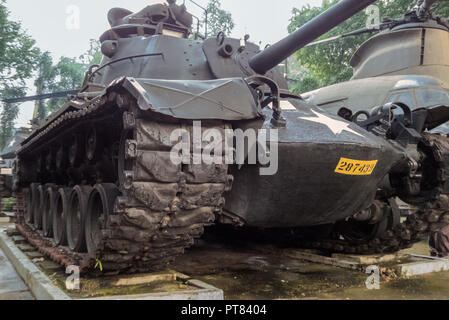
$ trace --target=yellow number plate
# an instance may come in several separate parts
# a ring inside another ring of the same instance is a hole
[[[341,158],[339,163],[335,171],[337,173],[347,175],[357,175],[361,176],[366,175],[371,175],[373,172],[379,160],[371,161],[363,161],[344,158]]]

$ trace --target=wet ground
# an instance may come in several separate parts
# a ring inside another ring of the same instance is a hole
[[[30,300],[34,298],[23,281],[20,278],[16,272],[13,267],[4,254],[4,253],[0,248],[0,300]],[[5,226],[10,224],[0,221],[0,227]]]
[[[0,248],[0,300],[30,300],[34,299],[31,293],[27,287],[17,274],[14,269],[5,256],[2,250]]]
[[[275,247],[265,246],[261,247],[249,245],[238,248],[215,243],[200,242],[196,247],[188,251],[186,255],[178,259],[173,267],[178,271],[208,283],[224,290],[226,299],[348,299],[352,300],[363,299],[385,299],[389,300],[406,299],[449,299],[449,272],[442,272],[421,276],[417,276],[410,279],[393,278],[381,278],[379,290],[368,290],[365,283],[369,275],[362,272],[325,265],[300,261],[286,257],[281,249]],[[422,242],[403,252],[428,255],[428,243]]]
[[[0,248],[0,300],[30,300],[34,299],[31,293],[25,284],[20,278],[9,261],[8,260]],[[3,223],[0,223],[0,227],[7,224]]]
[[[368,290],[365,284],[368,275],[362,272],[298,260],[287,256],[284,250],[274,246],[251,243],[226,243],[209,239],[199,241],[195,247],[189,250],[172,265],[172,269],[208,283],[223,290],[225,294],[225,299],[345,299],[353,300],[362,299],[385,299],[389,300],[406,299],[449,299],[449,272],[440,272],[406,279],[381,277],[379,290]],[[34,299],[24,284],[18,277],[11,265],[0,250],[0,299]],[[428,255],[428,246],[424,241],[403,252]],[[90,282],[95,286],[99,284],[97,280]],[[178,290],[184,288],[174,288]]]

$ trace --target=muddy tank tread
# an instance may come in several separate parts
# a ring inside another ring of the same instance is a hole
[[[422,143],[432,151],[433,156],[437,169],[437,182],[436,186],[433,190],[420,197],[418,201],[413,201],[417,209],[404,221],[391,230],[382,238],[375,238],[367,242],[362,243],[345,240],[335,239],[326,239],[310,241],[306,241],[301,245],[307,248],[320,249],[337,253],[358,254],[371,254],[396,252],[400,250],[410,248],[414,244],[425,239],[428,233],[449,223],[449,139],[447,135],[432,134],[424,133]],[[384,205],[389,206],[386,200]]]
[[[227,165],[177,165],[170,161],[169,142],[169,134],[176,129],[188,128],[188,126],[163,124],[137,118],[134,135],[138,139],[127,141],[132,150],[138,150],[135,154],[126,156],[135,160],[134,170],[126,172],[124,179],[124,195],[118,198],[115,205],[114,214],[110,218],[110,227],[103,232],[104,241],[101,246],[101,259],[104,269],[124,269],[141,272],[163,268],[177,256],[184,253],[185,249],[193,245],[195,240],[203,234],[205,226],[212,225],[221,211],[224,201],[224,192],[229,189],[232,177],[227,175],[228,169]],[[224,131],[225,126],[213,127]]]
[[[301,247],[324,250],[335,253],[358,254],[371,254],[390,253],[409,248],[414,244],[425,239],[428,233],[441,226],[449,224],[449,198],[445,195],[441,195],[437,200],[425,207],[420,208],[403,222],[391,231],[390,229],[383,238],[375,238],[369,241],[364,242],[335,239],[326,239],[310,241],[302,241]]]
[[[233,178],[228,174],[228,165],[186,165],[182,164],[176,165],[170,160],[171,141],[170,134],[177,129],[191,130],[191,124],[173,124],[157,122],[147,118],[134,118],[132,111],[133,101],[128,109],[123,110],[124,128],[122,134],[122,141],[126,151],[118,156],[123,156],[123,166],[119,169],[120,182],[117,186],[121,193],[116,199],[113,212],[110,216],[107,228],[102,231],[102,238],[94,254],[72,252],[68,247],[56,246],[52,239],[43,237],[43,233],[24,221],[26,188],[17,193],[18,198],[16,211],[18,218],[17,228],[39,251],[62,266],[78,265],[83,273],[91,270],[99,260],[104,272],[122,272],[126,273],[154,271],[164,268],[186,249],[194,244],[194,240],[201,236],[205,227],[213,224],[220,213],[224,204],[224,192],[230,190]],[[101,117],[101,99],[96,99],[91,106],[63,117],[63,121],[57,121],[31,140],[22,151],[43,139],[53,131],[76,119],[80,121],[88,117]],[[230,126],[222,122],[215,122],[204,127],[223,130]],[[110,105],[111,100],[123,98],[113,94],[107,100]],[[131,116],[133,125],[129,126]]]

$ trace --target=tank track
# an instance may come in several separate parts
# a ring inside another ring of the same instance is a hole
[[[305,241],[303,245],[307,248],[318,249],[337,253],[358,254],[370,254],[390,252],[394,252],[411,247],[415,243],[423,240],[429,232],[433,231],[449,223],[449,140],[446,135],[428,134],[424,134],[422,144],[431,150],[434,164],[436,165],[436,176],[437,182],[436,187],[419,198],[419,203],[415,203],[417,207],[416,211],[412,214],[403,222],[388,230],[384,236],[372,239],[367,242],[352,241],[339,239],[322,239],[311,241]],[[384,201],[383,206],[389,206],[388,201]]]
[[[118,156],[126,158],[119,167],[120,183],[116,183],[121,194],[116,198],[113,211],[108,220],[107,228],[102,231],[102,238],[99,243],[95,254],[73,252],[67,247],[56,245],[53,239],[45,238],[40,230],[25,222],[24,215],[26,208],[25,200],[28,189],[23,189],[16,193],[17,200],[16,211],[18,218],[17,229],[42,253],[63,266],[78,265],[83,273],[91,270],[99,260],[105,273],[127,273],[152,271],[164,268],[187,248],[193,245],[195,239],[201,236],[205,227],[214,223],[224,204],[224,192],[231,188],[233,177],[228,174],[228,165],[174,165],[170,160],[171,143],[170,135],[174,129],[191,129],[191,124],[173,124],[157,122],[143,116],[133,117],[139,112],[136,101],[128,96],[124,97],[110,92],[106,104],[97,99],[81,110],[68,114],[35,138],[40,140],[52,131],[70,124],[75,120],[79,122],[93,117],[99,118],[104,114],[114,112],[122,113],[124,121],[122,136],[122,145],[126,150]],[[223,130],[229,126],[221,123],[212,123],[203,127]],[[131,101],[123,111],[123,100]]]

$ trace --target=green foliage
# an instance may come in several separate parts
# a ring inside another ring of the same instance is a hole
[[[231,13],[221,9],[221,0],[210,0],[207,6],[208,16],[208,36],[214,37],[218,35],[218,33],[223,32],[227,35],[230,35],[235,26],[232,17]],[[205,15],[202,19],[205,20]]]
[[[18,104],[2,103],[2,111],[0,115],[0,145],[1,149],[3,149],[7,141],[14,133],[14,122],[17,118],[19,111]],[[12,86],[3,85],[0,89],[0,97],[7,99],[7,98],[11,98],[22,97],[26,95],[26,91],[24,87]]]
[[[38,62],[40,51],[35,45],[35,41],[30,37],[26,33],[21,27],[20,23],[9,20],[9,12],[6,6],[6,0],[0,0],[0,99],[12,98],[25,96],[26,92],[25,87],[25,80],[32,76],[34,68]],[[1,108],[0,119],[0,148],[3,148],[7,139],[13,134],[14,124],[19,112],[17,104],[12,104],[0,103]]]
[[[36,94],[39,95],[43,94],[44,92],[48,92],[52,85],[55,80],[56,75],[56,71],[53,65],[53,61],[51,56],[49,52],[43,52],[39,58],[37,69],[37,73],[36,78],[34,83],[36,87]],[[44,101],[38,99],[35,103],[35,109],[34,118],[44,119],[46,115],[46,110],[45,106]]]
[[[297,63],[305,67],[311,73],[305,78],[306,84],[295,84],[293,90],[297,93],[301,93],[322,87],[349,80],[352,75],[352,69],[349,63],[351,58],[359,46],[371,36],[367,34],[361,36],[349,37],[326,43],[302,49],[296,53]],[[310,20],[334,5],[339,1],[337,0],[324,0],[320,7],[316,7],[304,6],[300,9],[294,8],[292,12],[293,16],[288,29],[292,32]],[[404,14],[412,10],[416,2],[409,0],[379,0],[376,4],[380,10],[380,14],[382,18],[402,18]],[[366,27],[367,16],[365,12],[361,12],[338,26],[319,39],[323,39],[360,29]],[[449,14],[449,3],[441,3],[434,12],[445,17]]]
[[[40,94],[79,89],[82,85],[85,74],[90,65],[100,63],[102,56],[99,43],[95,40],[91,40],[89,50],[77,58],[61,57],[57,64],[53,65],[51,57],[46,53],[42,54],[41,59],[44,63],[39,63],[38,77],[35,83],[36,87],[36,94]],[[63,104],[65,98],[54,98],[47,101],[40,101],[36,102],[37,115],[39,119],[44,119],[47,114],[58,110]]]
[[[1,86],[5,85],[10,86],[21,82],[31,76],[39,54],[39,49],[35,47],[35,41],[22,30],[20,23],[9,20],[9,12],[5,5],[6,1],[4,0],[0,0],[0,84]]]
[[[90,47],[86,53],[82,54],[79,58],[80,63],[84,65],[87,69],[90,65],[96,64],[100,64],[101,61],[103,57],[100,46],[100,42],[94,39],[90,39]]]
[[[2,211],[7,212],[12,212],[14,211],[15,199],[16,198],[3,198],[2,200],[1,198]]]
[[[320,87],[320,83],[319,82],[314,76],[309,73],[308,72],[305,76],[299,79],[295,79],[289,83],[289,85],[290,89],[294,92],[302,93],[307,92],[314,90],[319,87]]]
[[[98,259],[96,259],[96,263],[94,267],[94,269],[98,269],[97,268],[102,272],[103,271],[103,267],[102,262]]]
[[[102,57],[99,48],[99,42],[91,40],[89,50],[78,58],[61,58],[55,66],[49,52],[42,53],[35,45],[35,41],[27,35],[19,23],[10,20],[5,0],[0,0],[0,99],[15,98],[26,96],[25,80],[35,75],[36,94],[48,93],[76,89],[81,87],[85,72],[91,64],[98,64]],[[14,134],[14,124],[19,112],[19,104],[12,104],[0,103],[1,108],[0,119],[0,150],[4,147],[5,143]],[[46,101],[36,101],[35,116],[42,119],[50,112],[57,110],[62,104],[62,99],[53,99]]]

